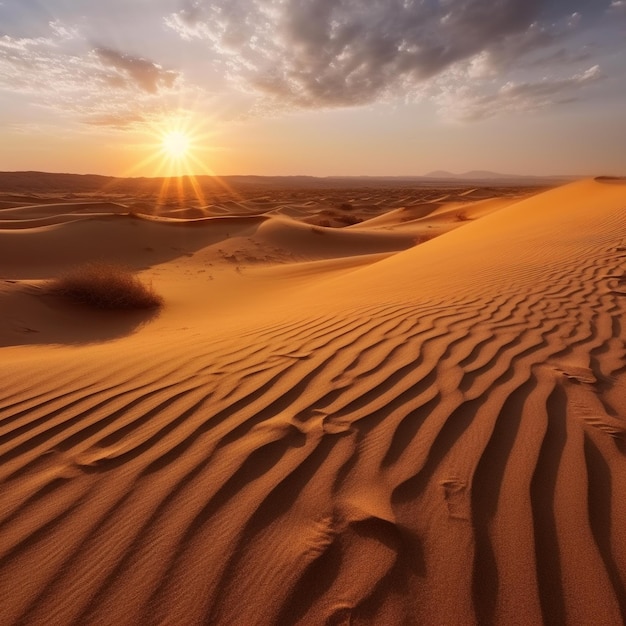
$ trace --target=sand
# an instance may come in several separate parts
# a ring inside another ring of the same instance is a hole
[[[159,206],[144,198],[1,195],[0,210],[0,624],[618,624],[626,611],[626,181],[589,179],[545,191],[498,189],[361,190],[274,192]],[[165,298],[157,312],[106,312],[48,294],[49,281],[68,268],[92,258],[121,260]]]

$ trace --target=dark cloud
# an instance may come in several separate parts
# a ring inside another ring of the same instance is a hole
[[[556,48],[560,45],[579,29],[581,17],[579,13],[573,13],[560,22],[552,22],[545,24],[535,21],[529,27],[522,31],[494,41],[482,51],[482,55],[488,59],[492,69],[499,71],[506,70],[511,67],[529,66],[536,65],[538,52],[543,60],[551,59],[553,65],[561,61],[566,64],[568,56],[574,58],[575,54],[571,53],[564,47]],[[536,57],[523,60],[527,57]]]
[[[180,11],[167,19],[166,23],[186,39],[203,38],[224,61],[230,75],[243,84],[298,106],[339,106],[369,103],[395,91],[404,92],[441,73],[454,64],[484,53],[490,54],[493,67],[509,65],[530,51],[554,46],[576,28],[580,16],[573,7],[588,5],[589,1],[525,0],[295,0],[279,3],[267,0],[197,0],[186,2]],[[594,8],[608,7],[612,0],[596,0]]]
[[[148,60],[121,53],[109,48],[96,48],[95,52],[102,63],[117,70],[142,90],[153,94],[158,92],[161,87],[171,88],[178,77],[176,72],[165,70],[160,66]],[[120,86],[119,77],[110,77],[110,82]]]

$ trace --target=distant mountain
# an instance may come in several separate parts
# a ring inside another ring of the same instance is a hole
[[[428,173],[424,175],[425,178],[448,179],[454,179],[458,178],[458,175],[448,171],[442,170],[437,170]]]

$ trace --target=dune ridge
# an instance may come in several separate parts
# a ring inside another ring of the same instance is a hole
[[[360,212],[361,224],[338,229],[303,222],[316,208],[289,213],[268,203],[262,217],[203,218],[201,226],[127,215],[65,222],[66,207],[56,225],[0,229],[1,303],[19,302],[4,320],[0,401],[0,558],[1,622],[25,624],[178,623],[255,624],[358,624],[619,623],[626,612],[626,506],[621,495],[626,487],[626,343],[626,184],[589,179],[529,197],[484,200],[484,193],[439,201],[442,229],[430,228],[433,213],[420,206],[413,212],[384,204]],[[109,320],[112,335],[102,342],[84,309],[69,308],[45,295],[45,281],[61,267],[86,257],[90,249],[119,257],[152,282],[167,302],[160,316],[144,321]]]

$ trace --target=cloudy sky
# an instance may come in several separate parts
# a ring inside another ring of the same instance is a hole
[[[478,169],[527,174],[626,174],[626,0],[105,0],[0,0],[0,170],[36,170],[123,175],[153,175],[165,173],[158,158],[161,134],[170,128],[182,128],[191,134],[194,173],[240,174],[383,175],[417,175],[441,168],[457,172]]]

